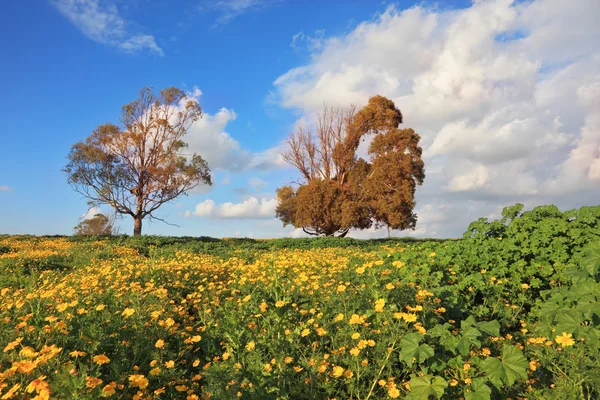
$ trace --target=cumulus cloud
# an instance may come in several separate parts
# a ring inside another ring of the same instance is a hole
[[[80,219],[85,220],[92,219],[95,215],[103,213],[101,209],[98,207],[91,207],[85,214],[81,215]]]
[[[6,192],[14,190],[12,189],[14,188],[4,185],[0,185],[0,191],[6,191]]]
[[[227,125],[238,117],[234,110],[223,107],[214,114],[204,112],[201,118],[193,123],[186,134],[185,139],[189,146],[186,152],[199,154],[206,160],[212,171],[219,169],[234,172],[239,172],[245,170],[255,170],[266,171],[283,168],[286,164],[280,154],[282,148],[280,144],[260,152],[253,152],[243,149],[240,143],[227,132]],[[201,90],[196,87],[187,95],[199,101],[202,94]],[[228,176],[224,178],[228,182]]]
[[[275,215],[275,209],[278,201],[274,198],[264,198],[250,197],[240,203],[236,203],[228,202],[217,205],[212,199],[208,199],[196,205],[194,211],[185,212],[187,217],[195,216],[212,218],[239,219],[258,219],[273,218]]]
[[[421,135],[427,178],[417,193],[417,202],[434,208],[416,208],[424,235],[460,234],[471,220],[497,212],[501,207],[519,201],[531,206],[548,203],[571,207],[573,195],[587,193],[578,200],[593,199],[600,177],[600,91],[600,25],[595,22],[595,15],[600,15],[600,1],[588,0],[566,3],[560,0],[535,0],[524,2],[509,0],[481,0],[464,9],[442,10],[419,5],[402,11],[392,6],[373,19],[362,23],[344,36],[319,38],[319,47],[312,49],[310,63],[290,70],[276,79],[274,96],[283,107],[299,110],[309,118],[326,102],[340,105],[365,104],[370,96],[380,94],[391,98],[403,112],[406,126],[412,127]],[[435,210],[449,215],[447,230],[423,217]],[[374,231],[365,235],[380,235]]]
[[[130,23],[124,19],[115,5],[99,0],[55,0],[51,2],[57,9],[62,14],[88,38],[102,44],[116,47],[127,53],[134,53],[143,51],[147,51],[163,57],[164,52],[156,43],[154,36],[141,34],[132,34],[129,27]]]

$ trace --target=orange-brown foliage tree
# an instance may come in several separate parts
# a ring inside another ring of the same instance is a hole
[[[287,139],[289,148],[283,155],[284,159],[301,173],[301,178],[298,187],[285,186],[277,190],[278,201],[277,214],[285,226],[289,224],[313,235],[345,236],[351,228],[364,229],[373,226],[386,226],[393,229],[414,229],[417,216],[413,213],[416,186],[421,185],[425,177],[419,136],[411,129],[399,129],[403,116],[391,100],[381,96],[373,96],[365,107],[357,112],[354,107],[344,110],[325,106],[316,121],[316,133],[300,128]],[[356,153],[361,141],[368,136],[372,137],[368,161],[358,157]]]
[[[201,184],[212,184],[208,164],[197,154],[186,156],[181,152],[188,146],[182,139],[192,123],[202,116],[198,102],[186,96],[184,92],[176,88],[166,88],[156,96],[150,88],[143,88],[138,99],[122,107],[121,127],[110,123],[98,126],[86,140],[75,144],[68,155],[69,163],[64,169],[68,176],[68,181],[74,189],[88,198],[91,205],[109,204],[117,213],[129,215],[134,219],[134,236],[142,233],[142,220],[146,218],[162,220],[153,214],[161,205],[174,199],[189,190]]]

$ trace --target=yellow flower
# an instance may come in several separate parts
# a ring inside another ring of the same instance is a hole
[[[328,331],[320,327],[316,329],[316,331],[319,337],[320,336],[325,336],[328,332]]]
[[[37,366],[38,362],[36,361],[23,361],[19,362],[13,362],[12,366],[17,369],[18,372],[26,374],[30,374]]]
[[[526,283],[522,283],[524,284],[521,284],[522,289],[526,289],[525,290],[530,288],[530,285]]]
[[[268,308],[268,304],[266,302],[262,302],[259,306],[260,309],[262,313],[266,312],[267,308]]]
[[[396,386],[394,385],[388,389],[388,396],[391,398],[397,398],[400,396],[400,392]]]
[[[344,368],[340,366],[335,366],[332,371],[332,376],[336,378],[341,377],[344,372]]]
[[[573,339],[572,340],[572,335],[571,333],[567,334],[566,332],[562,332],[562,336],[556,336],[555,341],[559,344],[566,347],[571,346],[575,343]]]
[[[392,290],[395,286],[393,285],[395,284],[390,283],[386,284],[385,288],[388,290]]]
[[[349,370],[346,370],[344,374],[345,377],[349,379],[353,377],[353,372]]]
[[[397,261],[392,262],[392,265],[397,268],[400,268],[405,265],[405,263],[401,261],[397,260]]]
[[[338,285],[337,290],[338,293],[343,292],[346,290],[346,286],[344,285]]]
[[[231,354],[228,352],[224,352],[222,356],[223,360],[225,361],[229,358]]]
[[[156,368],[151,369],[149,373],[154,376],[159,374],[160,372],[160,368],[158,367],[154,367]]]
[[[531,371],[535,371],[537,369],[537,365],[536,361],[533,361],[533,360],[529,362],[529,367]]]
[[[100,311],[104,309],[105,307],[105,305],[104,304],[100,304],[94,308],[98,311]],[[111,385],[106,385],[109,386]]]
[[[11,387],[11,388],[8,392],[3,395],[1,399],[9,399],[13,397],[13,396],[21,386],[22,385],[18,383]]]
[[[254,341],[250,341],[246,346],[246,349],[249,351],[253,351],[255,348],[255,343]]]
[[[86,354],[85,352],[79,351],[73,351],[68,354],[72,357],[74,357],[85,356]]]
[[[377,312],[383,312],[383,311],[385,304],[385,299],[378,299],[377,301],[376,299],[374,310]]]
[[[128,379],[132,387],[137,387],[141,389],[143,389],[147,387],[148,386],[148,382],[147,377],[146,379],[144,375],[136,374],[128,376]]]
[[[14,348],[22,342],[23,338],[20,337],[15,340],[7,344],[3,351],[6,353],[7,352],[14,349]]]
[[[288,356],[284,358],[284,363],[288,364],[293,362],[293,358],[289,356]]]
[[[350,317],[349,324],[351,325],[364,323],[365,319],[366,318],[358,315],[358,314],[354,314]]]
[[[166,362],[165,361],[164,366],[167,368],[174,368],[175,364],[176,363],[172,360],[170,360]]]
[[[155,346],[157,348],[161,349],[163,348],[165,343],[164,340],[160,339],[156,341]]]
[[[355,340],[359,338],[360,337],[360,333],[356,332],[352,334],[351,338]]]
[[[92,358],[93,360],[96,364],[101,365],[106,364],[110,362],[110,360],[107,356],[102,354],[103,355],[97,355]]]
[[[455,379],[452,379],[449,384],[452,387],[456,386],[458,383],[459,382]]]
[[[285,302],[281,300],[278,301],[277,300],[275,304],[276,308],[280,308],[284,306],[285,304]]]
[[[344,315],[343,313],[339,313],[334,319],[335,322],[340,321],[344,319]]]
[[[135,309],[131,308],[125,308],[123,312],[121,314],[122,316],[127,317],[131,316],[135,313]]]
[[[356,269],[356,273],[359,274],[363,274],[365,271],[365,267],[359,267],[357,268]]]
[[[355,347],[350,350],[350,354],[353,356],[358,356],[360,354],[360,350],[359,349]]]
[[[270,363],[266,363],[265,365],[264,363],[264,370],[267,372],[271,372],[272,370],[272,365]]]
[[[304,337],[308,336],[310,334],[310,330],[306,328],[301,331],[301,336]]]

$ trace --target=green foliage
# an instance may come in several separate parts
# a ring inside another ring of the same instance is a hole
[[[137,392],[128,386],[128,376],[135,371],[149,378],[149,388],[166,387],[165,399],[184,396],[173,387],[179,382],[194,382],[216,398],[235,398],[241,389],[243,398],[260,399],[328,398],[489,399],[526,398],[594,399],[600,397],[600,237],[600,206],[562,212],[550,205],[523,212],[521,204],[505,208],[500,221],[475,220],[461,240],[418,240],[398,239],[370,241],[327,238],[274,240],[107,236],[56,238],[0,237],[0,295],[0,349],[19,337],[36,351],[49,342],[64,349],[56,362],[38,367],[40,374],[46,374],[54,392],[69,398],[99,398],[101,388],[89,389],[87,377],[101,377],[106,384],[112,381],[126,384],[119,396],[131,397]],[[72,349],[109,356],[111,363],[100,367],[88,359],[67,356]],[[8,370],[19,355],[17,351],[0,353],[0,372]],[[150,375],[151,360],[158,360],[160,375]],[[63,333],[47,318],[58,317],[67,333]],[[121,314],[126,307],[137,310],[130,318]],[[168,315],[175,322],[171,330],[163,325]],[[169,343],[162,350],[154,345],[159,338]],[[349,377],[335,373],[334,366],[353,374]],[[202,338],[197,344],[188,342],[198,331]],[[174,369],[163,368],[167,360],[176,360]],[[25,386],[32,376],[18,375]],[[350,324],[352,314],[365,321]]]

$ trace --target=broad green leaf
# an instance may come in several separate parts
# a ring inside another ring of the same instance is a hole
[[[586,271],[592,276],[595,276],[598,272],[600,265],[600,243],[595,243],[589,246],[586,253],[581,262],[581,264]]]
[[[559,332],[563,332],[563,331],[574,334],[577,334],[583,320],[581,313],[575,311],[575,310],[571,310],[567,313],[561,313],[557,315],[556,320],[556,331]]]
[[[481,342],[477,338],[481,336],[481,332],[477,329],[468,325],[462,332],[462,336],[457,345],[457,349],[458,349],[461,355],[465,356],[469,354],[471,344],[475,344],[478,348],[481,346]]]
[[[425,375],[420,377],[413,377],[409,382],[410,388],[410,392],[406,399],[419,400],[428,400],[430,396],[434,396],[439,399],[443,396],[445,388],[447,388],[448,384],[444,379],[438,376],[433,377],[430,375]]]
[[[490,400],[492,391],[482,380],[474,380],[469,392],[465,391],[465,400]]]
[[[509,386],[513,385],[516,379],[527,379],[527,372],[528,364],[527,360],[523,355],[520,349],[513,345],[504,345],[501,358],[489,357],[483,360],[480,367],[485,371],[490,381],[497,387],[501,387],[503,382]]]
[[[446,322],[444,325],[435,325],[432,329],[428,331],[428,335],[432,337],[439,337],[439,344],[446,350],[456,354],[456,349],[458,344],[459,338],[453,335],[448,329],[452,326]]]
[[[416,333],[409,333],[404,336],[400,343],[400,360],[406,362],[410,367],[415,362],[419,363],[434,355],[434,352],[433,348],[426,344],[418,345],[424,336]]]
[[[477,325],[478,329],[485,333],[489,335],[495,336],[499,336],[500,332],[500,324],[497,320],[494,320],[490,321],[486,321],[477,323]]]

